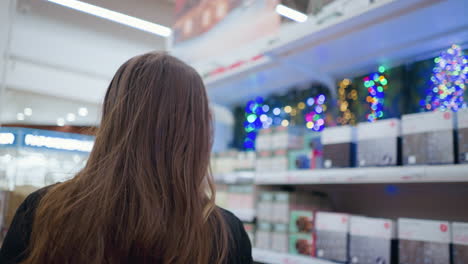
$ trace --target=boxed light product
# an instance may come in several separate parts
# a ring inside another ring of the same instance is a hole
[[[282,150],[301,149],[304,143],[303,134],[304,130],[299,127],[284,127],[280,126],[275,128],[272,138],[272,146],[273,150]]]
[[[311,169],[311,162],[313,154],[313,151],[309,149],[305,149],[303,150],[292,150],[288,152],[288,166],[289,170],[307,169]]]
[[[273,218],[273,192],[261,192],[258,199],[257,206],[257,219],[260,221],[266,221],[271,222]]]
[[[433,112],[411,114],[402,116],[402,129],[403,141],[402,145],[403,149],[403,165],[428,164],[450,164],[454,163],[454,139],[453,135],[454,123],[453,113],[449,112],[444,112],[437,111]]]
[[[237,153],[236,170],[239,171],[250,171],[255,170],[256,162],[256,153],[252,151],[241,151]]]
[[[286,224],[273,224],[272,241],[271,249],[276,252],[283,253],[288,253],[289,242],[288,241],[288,228]]]
[[[272,215],[272,221],[278,223],[283,223],[287,224],[290,223],[290,213],[296,210],[302,210],[311,212],[321,210],[331,210],[331,203],[327,196],[323,194],[319,193],[301,192],[275,192],[273,196]]]
[[[265,249],[271,249],[272,243],[272,224],[268,222],[259,221],[257,225],[257,229],[255,235],[255,246],[256,248]]]
[[[468,109],[463,109],[458,112],[457,117],[457,125],[458,145],[458,159],[460,163],[468,163]]]
[[[306,131],[304,135],[304,149],[310,149],[312,152],[310,167],[311,169],[315,169],[322,168],[323,164],[323,146],[321,140],[321,134],[320,132],[310,131]]]
[[[288,158],[287,151],[282,149],[280,150],[278,150],[274,151],[273,155],[271,158],[271,164],[270,171],[287,171],[288,169]]]
[[[250,212],[254,211],[255,207],[254,189],[252,185],[248,184],[249,185],[228,185],[228,191],[226,200],[226,206],[229,210],[233,210],[234,212],[238,212],[239,215],[246,215]]]
[[[357,216],[351,216],[350,221],[350,230],[349,251],[350,263],[368,264],[383,263],[387,264],[396,263],[396,241],[394,240],[396,231],[395,224],[392,220],[386,219],[381,219]]]
[[[348,214],[323,212],[317,212],[315,217],[316,253],[317,257],[343,263],[348,261],[348,250],[349,216]]]
[[[289,231],[291,234],[296,233],[305,233],[312,234],[312,233],[314,226],[314,211],[310,210],[292,210],[290,214],[290,218]]]
[[[261,151],[268,151],[272,149],[272,140],[273,134],[271,129],[264,129],[260,130],[255,141],[256,147],[255,145],[257,153],[258,152]]]
[[[258,172],[263,172],[272,171],[272,156],[271,152],[265,151],[259,151],[261,152],[257,152],[256,166],[255,170]]]
[[[401,133],[400,120],[395,118],[390,119],[380,120],[370,123],[369,122],[359,123],[357,127],[357,136],[358,140],[357,145],[357,163],[359,167],[376,166],[384,166],[397,165],[399,164],[400,150],[400,137]]]
[[[302,233],[297,233],[293,234],[289,234],[289,253],[292,254],[315,256],[314,251],[315,253],[314,241],[313,236],[312,234]]]
[[[439,221],[401,218],[398,221],[399,256],[399,263],[412,264],[435,264],[450,263],[450,252],[449,248],[451,232],[449,223],[445,221]]]
[[[329,127],[323,130],[322,134],[321,141],[323,145],[323,168],[329,168],[352,167],[355,165],[355,128],[351,126],[342,126],[338,127]]]
[[[453,264],[468,264],[468,223],[454,222],[452,225],[452,250]]]

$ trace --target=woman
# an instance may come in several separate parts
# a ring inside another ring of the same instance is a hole
[[[110,84],[104,100],[102,121],[97,134],[95,144],[85,168],[71,180],[51,186],[31,194],[18,209],[0,252],[0,263],[46,264],[160,263],[165,264],[252,263],[250,242],[240,221],[232,214],[214,205],[215,196],[213,183],[209,175],[209,162],[212,139],[211,117],[206,92],[201,78],[194,69],[174,57],[159,53],[150,53],[132,58],[120,67]]]

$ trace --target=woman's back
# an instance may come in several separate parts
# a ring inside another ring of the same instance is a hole
[[[23,263],[207,263],[251,263],[250,245],[240,222],[232,215],[214,205],[215,193],[209,171],[209,160],[212,140],[211,119],[207,96],[202,80],[194,69],[173,57],[164,54],[150,53],[129,60],[118,70],[110,84],[104,100],[102,121],[97,134],[95,144],[85,168],[69,181],[55,185],[30,196],[20,208],[2,249],[2,257],[8,257],[10,250],[22,247],[14,241],[22,241],[25,250]],[[239,254],[243,256],[240,262],[230,262]]]

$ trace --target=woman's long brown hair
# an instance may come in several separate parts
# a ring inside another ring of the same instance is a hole
[[[198,264],[213,263],[226,263],[229,233],[220,210],[214,205],[215,193],[209,170],[209,160],[212,142],[211,116],[206,92],[201,78],[194,69],[174,57],[161,53],[150,53],[132,58],[120,67],[110,84],[104,100],[102,121],[97,133],[95,144],[85,168],[69,181],[51,187],[40,201],[36,211],[27,259],[23,263],[41,263],[54,264],[77,263],[81,264],[128,263]]]

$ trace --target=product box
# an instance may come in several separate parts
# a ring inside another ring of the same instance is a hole
[[[453,222],[452,225],[452,250],[453,264],[468,264],[468,223]]]
[[[400,124],[400,120],[395,118],[390,119],[380,120],[370,123],[369,122],[359,123],[357,127],[357,136],[358,140],[357,145],[357,163],[359,167],[378,166],[384,166],[399,165],[400,151],[401,144],[400,143],[401,129]]]
[[[290,234],[289,237],[289,253],[292,254],[315,256],[315,251],[313,235],[311,234],[300,233],[296,233],[294,234]]]
[[[460,163],[468,163],[468,109],[461,109],[457,114],[457,124],[458,146],[458,159]]]
[[[321,212],[317,212],[315,217],[316,237],[316,257],[322,258],[338,262],[343,263],[348,261],[348,237],[350,217],[349,214]]]
[[[257,229],[255,235],[255,246],[256,248],[265,249],[271,249],[272,243],[272,224],[268,222],[265,222],[259,221],[257,225]]]
[[[287,151],[285,150],[275,150],[271,158],[271,164],[270,171],[287,171],[288,169],[288,158]]]
[[[321,141],[323,145],[323,167],[326,168],[354,167],[355,163],[355,128],[351,126],[341,126],[337,127],[329,127],[323,130],[322,134]]]
[[[274,128],[272,139],[272,150],[282,150],[301,149],[304,144],[304,140],[303,136],[304,132],[304,129],[297,127],[284,127],[280,126]]]
[[[272,129],[261,129],[259,132],[255,141],[255,147],[257,152],[265,151],[269,151],[272,150],[273,134]]]
[[[273,192],[261,192],[259,195],[257,205],[257,219],[260,221],[265,221],[272,222],[273,216]]]
[[[431,112],[412,114],[402,116],[402,137],[403,159],[402,161],[404,165],[429,164],[450,164],[454,163],[454,139],[453,135],[454,123],[453,113],[449,112],[434,111],[436,112]]]
[[[311,162],[313,154],[313,151],[309,149],[304,149],[302,150],[292,150],[288,152],[288,166],[289,170],[307,169],[311,169]]]
[[[383,263],[389,264],[396,263],[396,255],[397,251],[395,237],[396,227],[395,229],[395,224],[392,220],[355,216],[351,216],[350,221],[350,230],[349,251],[350,263],[368,264]]]
[[[256,162],[256,153],[253,151],[241,151],[237,153],[237,159],[235,169],[237,171],[250,171],[255,170]]]
[[[450,252],[449,247],[451,234],[449,222],[443,221],[439,221],[401,218],[398,221],[399,256],[399,263],[412,264],[435,264],[450,263]]]
[[[257,153],[256,165],[255,170],[258,172],[265,172],[272,171],[272,153],[268,151],[261,151]]]
[[[288,228],[287,224],[273,224],[272,240],[272,244],[271,249],[275,252],[284,253],[288,253],[289,245],[288,238],[289,240],[288,232]]]
[[[311,169],[318,169],[323,167],[323,146],[321,140],[321,133],[319,132],[311,131],[307,130],[304,135],[304,149],[310,149],[312,152],[311,161],[310,163]]]
[[[312,233],[314,226],[314,211],[310,210],[292,210],[290,214],[289,232],[292,233],[305,233],[312,234]]]
[[[213,163],[215,163],[215,170],[213,170],[214,175],[219,175],[233,172],[234,171],[236,167],[237,155],[237,151],[230,151],[228,152],[220,153],[215,156],[215,159]]]
[[[250,185],[229,185],[226,200],[226,208],[235,212],[239,212],[239,214],[244,214],[244,212],[251,212],[255,210],[255,205],[254,186]]]
[[[272,221],[277,223],[281,223],[290,224],[290,212],[297,210],[302,210],[311,212],[321,210],[331,210],[331,203],[327,196],[323,194],[319,193],[301,192],[275,192],[274,195],[272,209]]]

